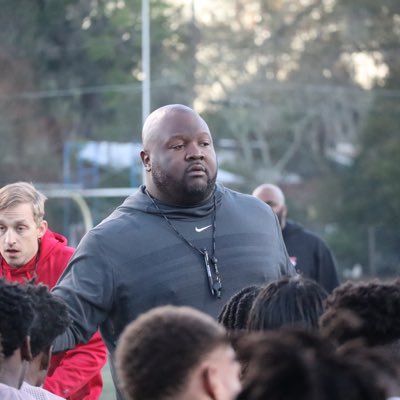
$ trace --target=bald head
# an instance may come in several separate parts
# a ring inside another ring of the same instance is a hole
[[[287,209],[285,202],[285,197],[281,189],[277,186],[273,184],[267,183],[259,186],[254,189],[252,195],[258,198],[270,206],[273,210],[277,216],[280,223],[282,229],[284,228],[286,223]]]
[[[144,148],[146,151],[151,142],[158,139],[162,135],[164,130],[163,127],[172,119],[178,114],[186,114],[193,116],[201,126],[204,131],[210,133],[209,129],[205,121],[201,118],[199,114],[189,107],[181,104],[170,104],[159,108],[154,111],[149,115],[144,123],[142,131],[142,142]]]
[[[285,197],[281,189],[277,186],[273,184],[265,183],[255,188],[252,195],[267,203],[272,202],[279,206],[285,206]]]

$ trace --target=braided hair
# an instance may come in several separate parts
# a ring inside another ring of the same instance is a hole
[[[253,285],[244,288],[237,293],[233,295],[223,307],[218,317],[218,322],[222,324],[226,328],[228,332],[243,330],[247,328],[247,321],[249,312],[257,295],[261,289],[261,286]]]

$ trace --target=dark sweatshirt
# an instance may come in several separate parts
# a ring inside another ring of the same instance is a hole
[[[67,333],[55,340],[55,352],[73,346],[76,341],[86,341],[100,327],[103,338],[110,352],[114,351],[117,339],[126,325],[140,314],[154,307],[167,304],[191,306],[216,317],[225,302],[235,293],[244,287],[277,279],[283,275],[295,273],[287,254],[283,241],[279,224],[272,210],[256,197],[235,192],[217,184],[215,193],[216,207],[216,252],[223,289],[221,300],[211,295],[207,280],[203,257],[178,236],[155,207],[142,187],[82,239],[68,267],[55,288],[54,293],[66,300],[74,323]],[[157,202],[158,206],[180,233],[198,248],[207,248],[211,253],[212,239],[212,219],[214,204],[212,198],[194,207],[176,207]]]
[[[288,220],[282,232],[284,241],[291,260],[297,271],[303,274],[306,278],[310,278],[316,281],[330,293],[339,284],[335,262],[333,255],[325,242],[315,234],[305,229],[299,224],[292,221]]]

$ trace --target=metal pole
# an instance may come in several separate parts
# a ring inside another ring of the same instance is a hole
[[[143,75],[142,88],[142,125],[147,117],[150,113],[150,25],[149,0],[142,0],[142,71]],[[142,167],[142,182],[145,183],[146,172],[143,165]]]
[[[150,25],[149,4],[149,0],[142,0],[142,64],[143,72],[142,95],[142,124],[150,113]]]

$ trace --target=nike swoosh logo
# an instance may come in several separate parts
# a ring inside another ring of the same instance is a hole
[[[199,228],[195,227],[195,231],[199,233],[207,229],[213,225],[209,225],[201,228]]]

